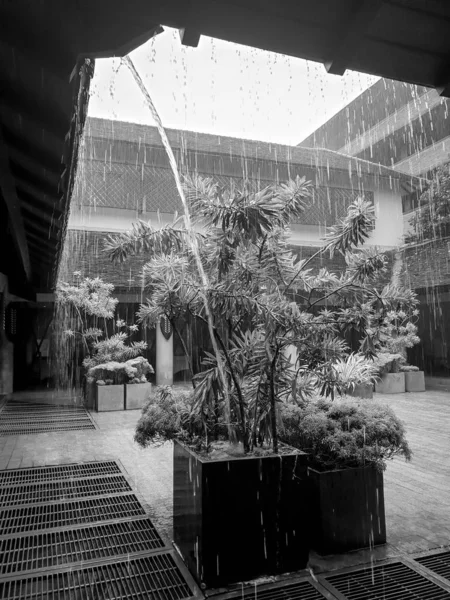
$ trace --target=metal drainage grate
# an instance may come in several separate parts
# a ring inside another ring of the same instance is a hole
[[[227,596],[227,600],[235,598],[241,600],[323,600],[324,596],[308,581],[303,581],[285,585],[279,583],[277,586],[266,588],[259,586],[254,586],[243,592],[241,591],[231,596]]]
[[[21,426],[5,427],[0,426],[0,436],[17,435],[32,435],[41,433],[70,431],[77,430],[94,430],[95,428],[92,422],[88,421],[77,424],[75,424],[68,422],[64,422],[60,424],[51,425],[42,424],[42,426],[33,426],[32,422],[25,423]]]
[[[159,600],[179,600],[191,597],[193,593],[185,581],[172,556],[168,553],[122,561],[114,563],[34,576],[6,581],[0,584],[0,597],[4,600],[27,600],[33,598],[56,598],[66,600],[78,598],[93,599],[131,599],[136,600],[152,598]]]
[[[84,479],[88,477],[94,477],[117,474],[121,474],[121,470],[115,461],[107,461],[103,462],[86,463],[76,464],[38,467],[9,470],[0,472],[0,486],[7,486],[27,484],[35,482],[42,482],[50,480],[77,479]]]
[[[120,475],[105,477],[99,480],[95,479],[83,480],[68,480],[57,482],[51,482],[37,483],[6,488],[0,488],[0,507],[23,505],[34,503],[53,502],[61,500],[66,500],[70,498],[80,498],[93,496],[119,494],[132,491],[132,489],[124,477]]]
[[[103,524],[71,530],[38,533],[30,536],[0,539],[0,575],[42,569],[79,562],[149,551],[163,548],[164,544],[150,520],[146,518],[131,521]]]
[[[71,526],[72,525],[125,518],[135,516],[145,515],[145,511],[134,494],[88,499],[45,505],[39,505],[24,507],[5,508],[0,510],[0,531],[4,535]]]
[[[422,600],[426,599],[439,600],[450,600],[450,593],[425,577],[402,563],[398,562],[361,570],[325,577],[325,581],[328,582],[348,600],[380,600],[389,598],[389,600]]]
[[[440,553],[416,558],[414,560],[428,569],[446,579],[450,581],[450,551]]]

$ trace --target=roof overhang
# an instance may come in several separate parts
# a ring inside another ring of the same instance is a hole
[[[77,155],[78,141],[83,130],[94,58],[126,54],[160,31],[160,24],[179,28],[183,43],[196,46],[201,34],[323,63],[329,72],[339,74],[350,69],[437,88],[444,95],[450,95],[450,3],[432,0],[290,0],[274,3],[269,0],[163,0],[152,2],[145,0],[69,0],[57,3],[18,1],[2,3],[0,10],[0,223],[0,270],[10,277],[13,286],[24,295],[50,290],[54,284],[59,255],[64,235]]]

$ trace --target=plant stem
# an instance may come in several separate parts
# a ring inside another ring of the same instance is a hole
[[[194,389],[195,389],[194,375],[193,371],[192,362],[190,357],[190,353],[189,353],[184,340],[181,335],[175,323],[175,319],[168,317],[174,331],[177,335],[180,341],[185,355],[188,363],[188,366],[191,377],[191,382]]]

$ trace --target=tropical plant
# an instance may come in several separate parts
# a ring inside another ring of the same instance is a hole
[[[380,350],[383,338],[380,326],[388,312],[412,311],[417,300],[412,292],[401,287],[382,283],[387,259],[379,250],[359,248],[368,239],[374,223],[374,207],[360,197],[351,204],[345,217],[329,230],[323,245],[311,257],[300,259],[290,245],[290,221],[299,221],[310,206],[312,185],[300,177],[281,185],[271,185],[257,192],[244,188],[223,189],[213,179],[187,176],[184,181],[184,190],[190,209],[193,231],[184,231],[177,220],[176,226],[157,229],[142,222],[128,233],[107,241],[106,250],[113,260],[126,260],[128,256],[149,250],[149,259],[144,270],[148,296],[138,313],[141,322],[153,327],[165,316],[175,325],[178,318],[189,318],[209,326],[216,352],[204,352],[203,370],[193,376],[195,386],[191,408],[194,421],[200,420],[205,439],[213,436],[218,423],[226,423],[229,440],[243,443],[245,451],[268,443],[278,452],[278,422],[281,403],[309,393],[312,387],[331,398],[359,382],[371,381],[373,373],[367,362]],[[326,253],[340,253],[347,259],[347,269],[336,274],[324,268],[315,269],[316,260]],[[346,339],[354,331],[361,341],[358,356],[352,354]]]
[[[58,308],[66,310],[66,320],[71,326],[64,331],[65,338],[75,338],[80,340],[85,356],[93,355],[95,342],[104,335],[107,321],[113,320],[118,300],[111,295],[115,287],[99,278],[83,278],[77,270],[73,275],[73,283],[63,282],[58,282],[55,293]]]
[[[412,230],[406,237],[407,243],[415,243],[427,240],[432,240],[445,238],[450,235],[450,162],[437,169],[431,179],[427,188],[421,195],[419,199],[419,208],[414,214],[410,222]]]
[[[113,297],[114,286],[99,279],[83,278],[80,272],[74,272],[74,283],[59,282],[56,291],[56,300],[59,306],[66,309],[71,327],[63,332],[66,339],[74,338],[81,341],[84,357],[82,361],[82,365],[87,373],[87,382],[120,383],[134,379],[141,379],[153,371],[147,360],[141,357],[133,362],[147,347],[147,343],[142,341],[126,343],[130,335],[138,330],[138,326],[134,324],[128,326],[122,319],[117,319],[114,323],[115,333],[109,337],[108,332],[107,322],[114,319],[118,299]]]
[[[396,456],[401,456],[410,461],[411,453],[406,439],[403,425],[388,406],[373,401],[369,402],[354,400],[338,400],[334,402],[328,400],[320,399],[302,406],[291,404],[283,404],[281,412],[282,416],[281,439],[290,445],[308,452],[311,465],[320,470],[331,470],[356,467],[372,464],[381,470],[386,467],[386,462]]]

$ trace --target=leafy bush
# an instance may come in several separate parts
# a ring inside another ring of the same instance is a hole
[[[379,403],[354,400],[341,400],[332,402],[322,399],[302,407],[294,404],[284,404],[281,411],[283,426],[281,438],[285,443],[309,453],[312,466],[320,470],[332,470],[362,466],[369,463],[375,465],[380,469],[384,469],[387,461],[397,455],[404,456],[406,460],[410,460],[411,452],[405,437],[405,431],[402,423],[388,406]]]
[[[145,447],[153,443],[162,442],[175,439],[179,439],[192,442],[197,441],[202,432],[202,421],[195,417],[192,408],[193,399],[192,392],[174,389],[170,386],[158,386],[142,410],[142,414],[137,424],[134,439],[140,446]]]
[[[96,382],[109,380],[114,384],[123,384],[135,379],[140,383],[144,377],[146,381],[146,375],[154,372],[153,369],[146,359],[142,357],[138,357],[122,363],[115,361],[110,361],[90,367],[88,371],[88,382],[96,381]]]
[[[373,362],[375,368],[378,372],[381,375],[385,373],[396,373],[400,372],[402,365],[406,360],[402,354],[397,353],[381,352],[376,357]]]
[[[420,370],[419,367],[412,365],[403,365],[401,366],[400,367],[400,372],[417,372]]]

